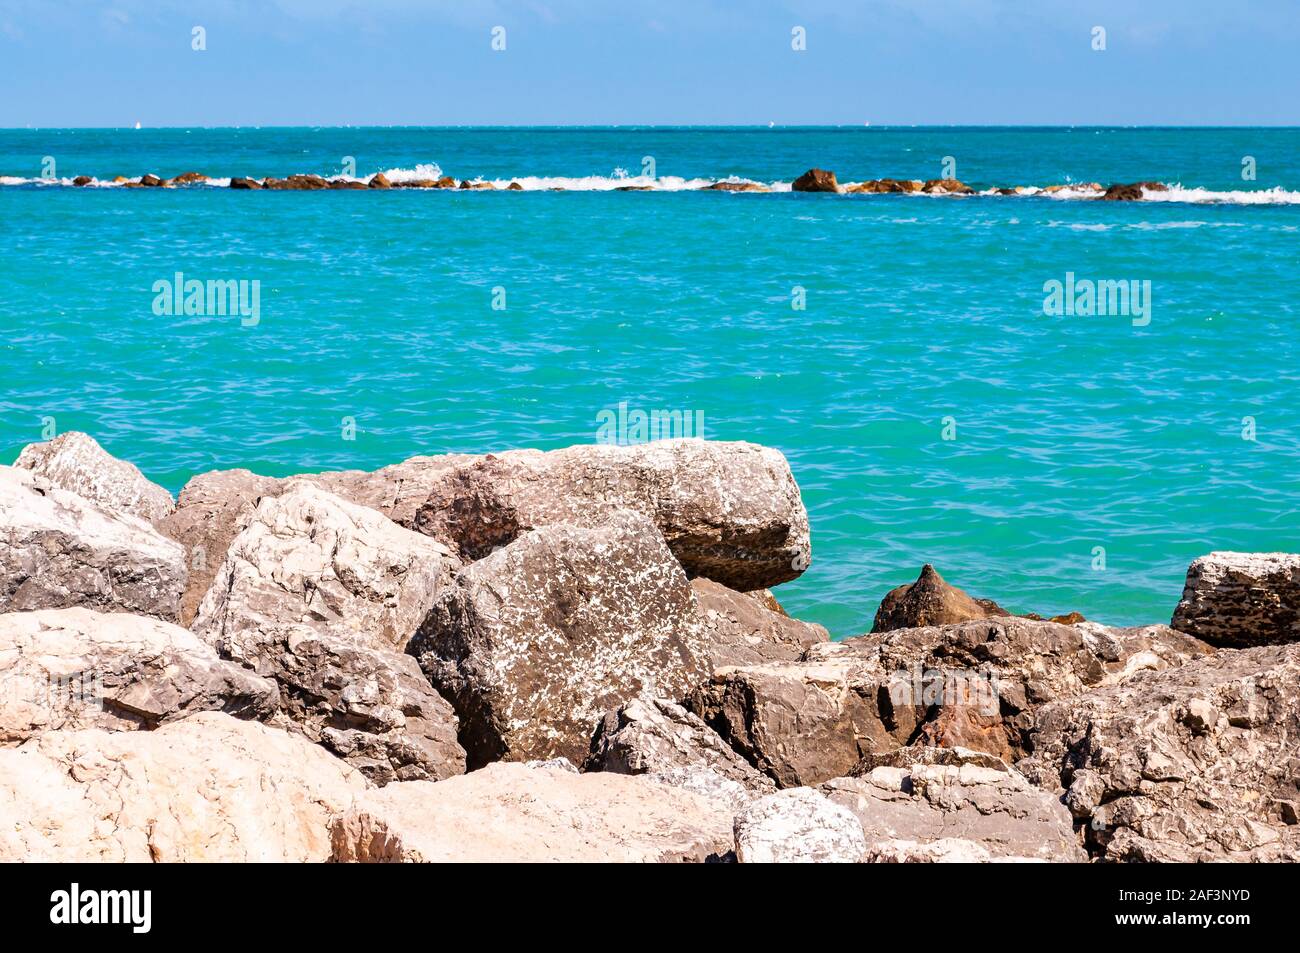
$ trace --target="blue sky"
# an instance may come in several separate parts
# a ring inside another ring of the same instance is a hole
[[[649,0],[615,3],[590,0],[236,0],[0,0],[0,127],[277,125],[496,124],[1191,124],[1300,124],[1300,4],[1293,0],[823,0]],[[806,29],[807,50],[791,50],[791,29]],[[506,50],[492,51],[492,28],[505,27]],[[1106,51],[1093,51],[1093,27],[1106,28]],[[205,28],[207,50],[192,50],[193,27]]]

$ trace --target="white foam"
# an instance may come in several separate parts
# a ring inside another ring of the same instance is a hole
[[[1144,190],[1144,200],[1158,202],[1178,202],[1204,204],[1281,205],[1289,205],[1300,204],[1300,192],[1284,190],[1280,187],[1261,190],[1240,190],[1220,191],[1198,188],[1185,188],[1180,185],[1171,185],[1167,191],[1156,191]]]

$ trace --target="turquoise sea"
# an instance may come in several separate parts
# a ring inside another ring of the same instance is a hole
[[[706,437],[769,444],[787,454],[811,514],[815,558],[807,574],[777,591],[789,610],[842,636],[867,631],[880,597],[931,561],[952,582],[1016,611],[1066,612],[1116,624],[1168,621],[1190,559],[1214,549],[1295,551],[1300,543],[1300,345],[1300,129],[607,128],[555,129],[331,128],[327,129],[0,130],[0,461],[8,463],[47,426],[86,431],[174,492],[201,470],[243,466],[267,474],[381,466],[420,453],[557,447],[595,441],[601,412],[619,406],[702,415]],[[520,181],[523,191],[260,191],[70,187],[72,176],[173,175],[193,169],[217,177],[318,173]],[[884,176],[929,179],[950,173],[976,188],[1152,180],[1178,187],[1152,201],[1119,203],[1041,196],[814,195],[779,190],[811,166],[834,170],[842,183]],[[155,313],[155,282],[185,278],[260,281],[260,318]],[[1044,315],[1045,283],[1078,280],[1150,282],[1149,324],[1124,315]],[[695,192],[695,186],[729,176],[774,185],[774,194]],[[651,158],[658,192],[617,192],[615,186],[647,184]]]

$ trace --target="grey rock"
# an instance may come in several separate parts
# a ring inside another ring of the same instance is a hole
[[[492,455],[446,472],[435,480],[428,499],[415,516],[416,528],[447,543],[467,561],[481,558],[531,530],[554,523],[593,527],[623,509],[639,512],[655,522],[671,550],[691,576],[705,576],[739,591],[768,587],[795,578],[810,564],[811,552],[807,516],[788,463],[779,451],[750,444],[677,439],[632,446],[601,445],[577,446],[546,453],[527,449]]]
[[[812,789],[800,787],[760,797],[739,813],[734,821],[735,855],[739,863],[858,863],[864,859],[867,846],[862,826],[852,812]]]
[[[159,620],[120,613],[104,613],[82,608],[0,614],[0,745],[18,742],[45,731],[96,728],[111,730],[151,729],[199,711],[213,710],[247,718],[264,719],[277,709],[277,685],[217,656],[213,650],[187,630]]]
[[[1073,825],[1071,814],[1057,797],[1030,784],[1024,777],[990,754],[958,748],[909,748],[867,760],[855,770],[856,776],[830,780],[819,788],[834,802],[850,809],[863,825],[871,859],[879,862],[938,862],[1000,858],[1060,862],[1082,862],[1087,859]]]
[[[465,772],[465,753],[457,741],[458,722],[451,705],[432,689],[412,657],[368,645],[368,640],[338,625],[321,630],[302,626],[285,626],[263,629],[256,640],[231,639],[225,644],[229,656],[277,682],[280,688],[277,725],[306,735],[349,763],[376,785],[409,780],[440,780]]]
[[[689,583],[652,522],[636,513],[624,512],[595,528],[555,525],[529,532],[499,551],[465,568],[431,612],[409,647],[436,688],[454,704],[461,721],[461,738],[472,768],[497,760],[523,761],[562,756],[579,763],[586,757],[595,726],[606,712],[641,696],[679,698],[708,671]]]
[[[1038,712],[1031,755],[1016,765],[1032,781],[1062,797],[1087,839],[1088,850],[1099,859],[1117,861],[1300,861],[1300,832],[1294,812],[1300,761],[1300,644],[1289,645],[1225,651],[1161,671],[1144,671],[1124,682],[1046,705]]]
[[[171,514],[175,504],[168,490],[147,480],[134,464],[112,457],[89,435],[75,431],[62,434],[47,442],[31,444],[24,448],[14,465],[32,471],[52,485],[76,494],[101,506],[110,512],[123,513],[156,523]]]
[[[1214,645],[1239,648],[1300,641],[1300,554],[1215,552],[1193,561],[1188,570],[1183,594],[1172,618],[1171,626]]]
[[[575,774],[568,770],[497,762],[467,775],[436,783],[416,781],[394,784],[361,796],[335,820],[332,829],[335,861],[373,862],[701,862],[721,859],[731,852],[731,810],[721,802],[631,776],[608,773]]]
[[[231,543],[223,563],[193,622],[192,629],[223,652],[251,657],[257,651],[247,646],[236,651],[233,642],[256,643],[260,632],[287,624],[341,625],[375,648],[402,650],[459,564],[434,540],[401,528],[374,510],[351,503],[308,482],[293,481],[278,495],[261,498],[243,530]]]
[[[822,626],[793,619],[781,612],[772,611],[760,597],[731,590],[709,579],[695,578],[691,583],[699,611],[703,632],[714,667],[760,664],[764,662],[798,660],[812,644],[829,641],[829,634]]]
[[[81,606],[102,611],[123,611],[175,622],[186,577],[181,547],[158,533],[147,521],[125,514],[115,514],[76,494],[50,485],[47,481],[22,468],[0,466],[0,612]]]
[[[774,790],[773,782],[753,768],[700,719],[676,703],[665,699],[637,699],[605,715],[596,730],[583,770],[652,775],[665,783],[677,783],[690,787],[716,788],[729,798],[735,793],[728,784],[720,784],[717,779],[737,785],[743,790],[767,794]],[[707,776],[691,769],[706,768]]]

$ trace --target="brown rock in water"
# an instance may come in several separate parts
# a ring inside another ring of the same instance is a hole
[[[238,177],[231,179],[229,188],[243,190],[255,190],[262,189],[263,185],[259,181],[251,179]]]
[[[82,607],[109,612],[127,612],[175,622],[186,577],[182,549],[143,520],[124,513],[114,513],[76,494],[57,487],[24,468],[0,467],[0,583],[0,612]]]
[[[480,181],[474,182],[467,180],[462,180],[458,187],[463,190],[492,190],[496,188],[492,182],[488,181]]]
[[[691,438],[656,441],[632,446],[602,444],[572,447],[547,453],[527,449],[489,455],[443,473],[432,482],[428,499],[416,515],[414,527],[449,544],[466,561],[477,559],[534,528],[551,524],[598,525],[617,510],[632,509],[652,519],[689,575],[708,577],[738,591],[770,586],[798,577],[812,560],[807,515],[787,462],[781,452],[747,443],[707,441]]]
[[[704,190],[735,192],[771,192],[768,186],[753,182],[743,182],[719,181],[700,188]]]
[[[768,793],[775,789],[771,780],[757,771],[696,716],[668,699],[638,699],[605,715],[598,724],[583,770],[645,775],[654,780],[676,786],[686,785],[698,778],[697,769],[701,769],[739,786],[739,802],[754,794]],[[720,787],[714,780],[713,790]]]
[[[513,191],[522,191],[523,189],[522,185],[516,181],[512,181],[506,188]]]
[[[372,176],[368,182],[368,188],[381,189],[388,189],[392,187],[392,183],[381,171]]]
[[[198,183],[203,183],[208,181],[208,176],[192,171],[183,173],[171,179],[170,182],[174,185],[188,185]]]
[[[441,189],[454,189],[457,185],[456,180],[450,176],[443,176],[436,180],[433,187]]]
[[[116,175],[111,181],[116,184],[120,184],[124,183],[128,181],[126,177],[121,175]]]
[[[975,599],[962,590],[948,584],[928,562],[915,582],[891,590],[883,599],[875,617],[872,632],[877,633],[906,628],[943,625],[1011,615],[991,600]]]
[[[1141,185],[1137,184],[1124,185],[1120,184],[1114,184],[1107,189],[1101,199],[1108,201],[1139,201],[1143,199],[1143,191]]]
[[[912,747],[863,762],[850,777],[833,779],[818,788],[833,802],[849,809],[864,826],[868,862],[930,862],[1010,860],[1019,861],[1084,862],[1087,858],[1074,831],[1071,815],[1057,797],[1030,784],[1024,777],[994,756],[959,748]]]
[[[285,179],[266,178],[263,182],[263,187],[272,190],[323,190],[329,187],[325,179],[313,174],[294,174]]]
[[[200,711],[215,710],[245,718],[266,719],[277,709],[278,693],[275,683],[228,661],[220,660],[212,649],[187,630],[168,622],[122,613],[104,613],[82,608],[0,613],[0,683],[8,687],[0,693],[0,745],[12,744],[47,731],[98,728],[109,730],[149,730]]]
[[[29,470],[53,485],[72,492],[113,512],[135,516],[153,523],[159,522],[173,512],[175,505],[169,492],[146,479],[133,464],[110,456],[90,435],[70,430],[47,442],[30,444],[22,450],[13,466]]]
[[[111,732],[91,729],[46,732],[15,748],[0,748],[0,862],[321,862],[330,859],[329,824],[366,790],[366,782],[355,770],[299,736],[216,712],[201,712],[151,731]]]
[[[253,658],[263,637],[275,637],[283,625],[337,625],[357,633],[370,647],[402,651],[459,564],[443,546],[427,537],[402,528],[374,510],[353,504],[304,480],[291,481],[280,495],[260,498],[245,527],[233,540],[212,586],[200,605],[192,629],[225,655]]]
[[[615,188],[614,191],[623,192],[634,192],[655,191],[654,187],[645,185],[630,185],[628,186],[620,186]]]
[[[328,187],[332,190],[368,190],[367,183],[355,180],[347,179],[334,179],[329,180]]]
[[[1045,703],[1121,682],[1142,671],[1180,665],[1212,651],[1207,645],[1164,626],[1113,630],[1090,622],[1075,626],[1002,617],[984,621],[895,631],[811,646],[802,661],[722,669],[687,698],[687,705],[749,761],[783,787],[817,783],[849,774],[862,758],[916,743],[981,750],[1011,762],[1029,749],[1035,711]]]
[[[461,722],[461,738],[471,770],[496,760],[524,761],[562,756],[576,763],[585,758],[594,729],[605,713],[643,695],[677,698],[708,674],[708,657],[701,641],[690,585],[653,523],[637,513],[623,512],[596,528],[556,524],[532,531],[461,571],[451,588],[441,597],[408,648],[435,687],[453,702]]]
[[[886,178],[877,180],[870,180],[848,186],[844,188],[845,193],[860,194],[910,193],[922,191],[923,183],[917,180],[899,180]]]
[[[497,763],[463,776],[436,783],[413,781],[362,794],[332,825],[333,860],[349,862],[705,862],[729,855],[732,842],[732,809],[722,802],[637,777],[611,773],[578,774],[558,766]]]
[[[431,189],[438,188],[437,181],[432,179],[404,179],[392,183],[392,188],[409,189]]]
[[[1300,554],[1215,552],[1193,561],[1188,570],[1182,597],[1173,614],[1171,626],[1214,645],[1239,648],[1300,641]]]
[[[1032,755],[1018,765],[1032,781],[1065,798],[1094,856],[1107,861],[1187,862],[1232,861],[1300,862],[1300,827],[1297,823],[1297,778],[1300,774],[1300,644],[1228,650],[1164,670],[1145,672],[1123,683],[1047,705],[1037,713]]]
[[[933,179],[925,182],[922,188],[922,192],[933,194],[973,194],[974,189],[955,179]]]
[[[814,168],[809,170],[794,180],[791,187],[794,192],[836,192],[840,191],[834,172]]]
[[[72,181],[73,186],[82,187],[89,185],[94,180],[89,176],[82,175],[75,177]]]
[[[138,185],[145,187],[160,187],[164,184],[163,180],[156,176],[151,174],[145,174],[140,179]]]
[[[773,612],[753,596],[733,591],[709,579],[697,578],[691,582],[703,628],[703,634],[714,669],[729,666],[758,664],[771,661],[790,661],[800,659],[809,646],[830,640],[823,626],[792,619],[783,613]]]

